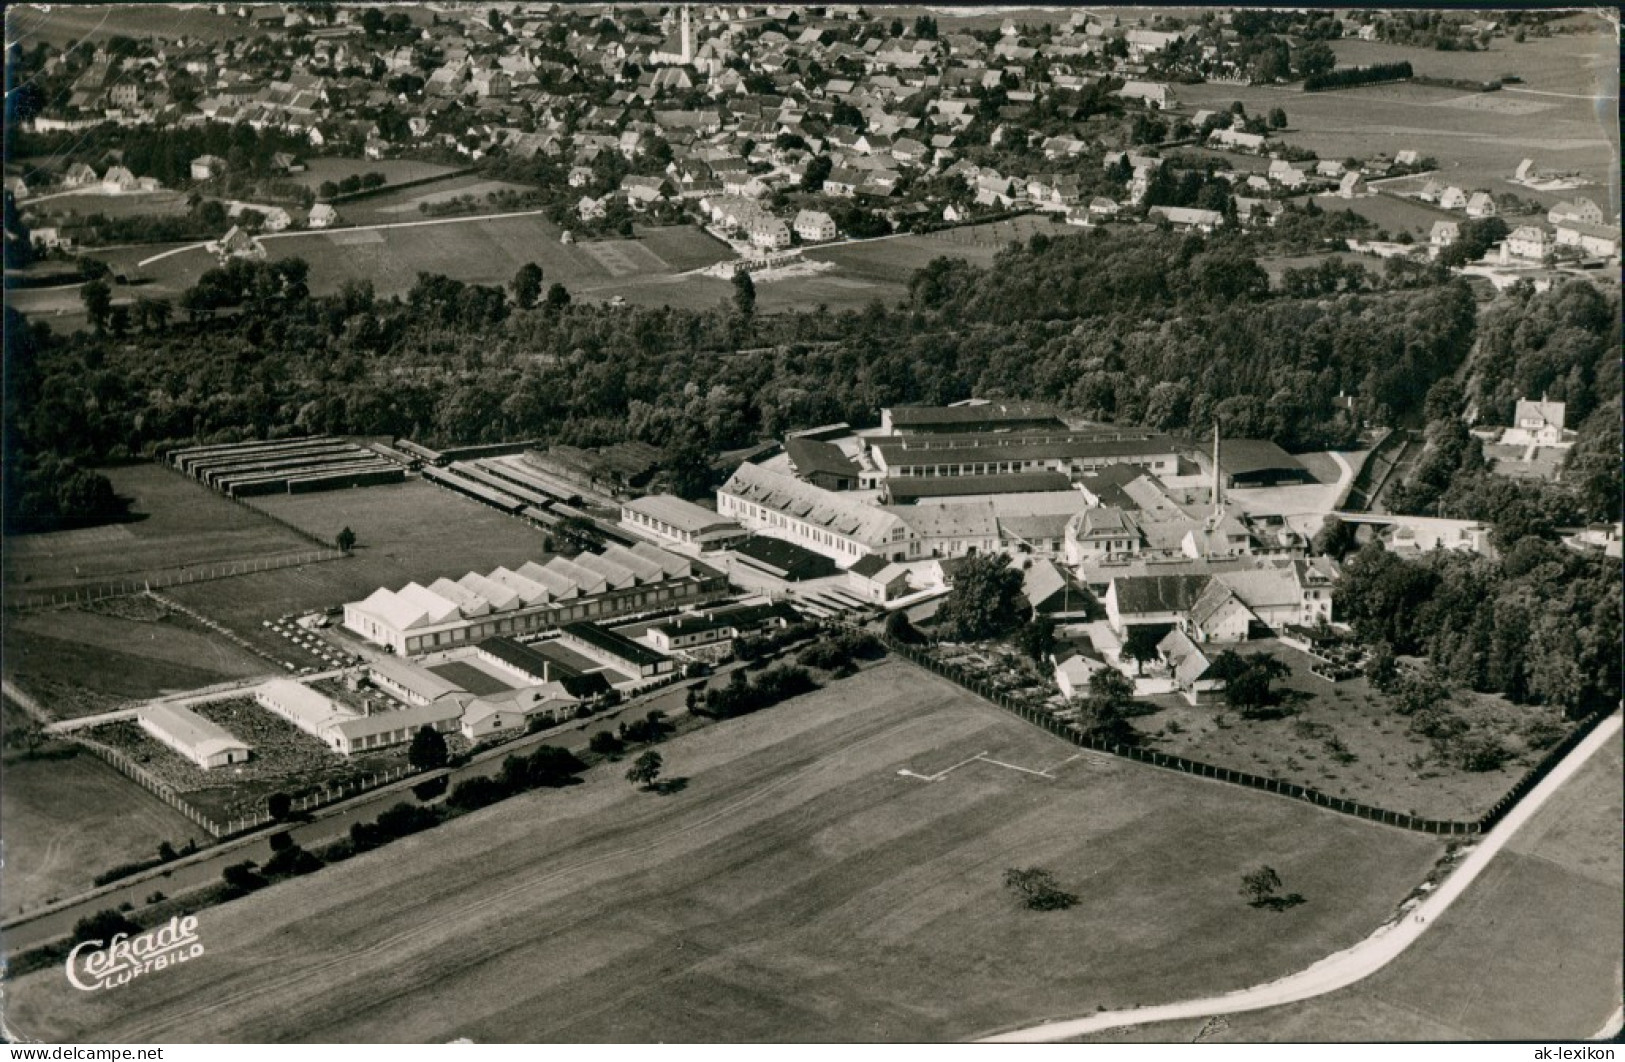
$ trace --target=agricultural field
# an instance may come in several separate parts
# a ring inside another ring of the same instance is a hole
[[[1215,1042],[1350,1042],[1371,1039],[1375,1030],[1385,1039],[1420,1041],[1582,1040],[1597,1034],[1620,1001],[1621,882],[1625,877],[1619,841],[1625,822],[1620,793],[1621,749],[1617,739],[1598,753],[1513,838],[1475,884],[1418,942],[1378,973],[1356,985],[1309,1001],[1226,1017],[1202,1039]],[[1086,1037],[1087,1042],[1190,1042],[1205,1024],[1194,1020],[1114,1030]]]
[[[10,537],[5,542],[4,569],[6,585],[15,592],[48,590],[128,580],[139,582],[142,577],[213,565],[315,551],[320,547],[184,475],[154,463],[141,463],[100,469],[119,496],[131,499],[131,520],[97,527]]]
[[[1410,720],[1396,712],[1386,696],[1371,689],[1363,676],[1334,684],[1309,674],[1310,657],[1291,647],[1268,640],[1246,643],[1244,653],[1269,652],[1292,667],[1292,675],[1278,685],[1287,692],[1287,717],[1245,721],[1221,702],[1193,707],[1176,695],[1150,699],[1160,710],[1133,720],[1137,730],[1152,737],[1157,750],[1315,788],[1326,793],[1401,812],[1442,819],[1471,819],[1485,813],[1543,753],[1528,746],[1521,733],[1534,720],[1561,723],[1561,713],[1533,706],[1514,706],[1498,697],[1458,690],[1453,701],[1461,717],[1503,735],[1514,756],[1500,769],[1474,773],[1438,763],[1429,740],[1410,731]]]
[[[169,694],[266,673],[273,666],[191,618],[150,598],[138,596],[108,600],[76,608],[8,614],[4,632],[4,674],[57,718],[81,717]]]
[[[1253,983],[1298,969],[1369,934],[1427,871],[1442,851],[1433,839],[1342,818],[1279,799],[1085,753],[910,667],[893,662],[759,714],[705,728],[662,745],[668,776],[687,780],[667,796],[633,790],[614,768],[595,769],[574,789],[526,794],[434,830],[201,914],[207,957],[109,993],[76,998],[55,969],[16,979],[7,1003],[11,1025],[27,1038],[123,1040],[516,1041],[936,1041],[960,1039],[1049,1015],[1177,999]],[[1028,912],[1001,885],[1006,867],[1046,866],[1080,902],[1068,911]],[[1251,909],[1235,892],[1242,871],[1266,860],[1309,902],[1280,914]]]
[[[77,6],[19,4],[8,8],[6,14],[6,36],[8,41],[18,41],[27,49],[40,39],[62,47],[84,40],[102,41],[113,36],[198,40],[216,42],[242,37],[247,29],[246,20],[214,13],[209,7],[198,5],[179,6],[156,4],[108,4]]]
[[[1343,91],[1306,93],[1295,87],[1240,86],[1219,84],[1180,86],[1177,93],[1182,109],[1225,107],[1239,99],[1251,114],[1281,106],[1290,119],[1281,140],[1332,160],[1413,149],[1440,160],[1439,179],[1467,187],[1514,193],[1549,205],[1581,193],[1603,202],[1616,201],[1618,155],[1617,89],[1609,84],[1618,69],[1613,36],[1609,33],[1532,40],[1520,45],[1501,40],[1485,53],[1441,52],[1370,42],[1337,40],[1333,45],[1343,66],[1409,59],[1418,75],[1487,81],[1512,72],[1524,81],[1489,94],[1410,84],[1373,86]],[[1519,161],[1532,156],[1544,171],[1583,170],[1597,183],[1589,188],[1547,194],[1507,183]]]
[[[193,823],[92,756],[68,746],[52,745],[39,757],[7,754],[0,778],[0,833],[6,841],[5,860],[0,870],[1,917],[7,917],[92,888],[94,876],[119,864],[152,857],[160,843],[167,842],[178,849],[190,839],[207,840]]]
[[[69,215],[84,217],[99,214],[109,218],[137,216],[157,217],[185,215],[188,211],[186,195],[181,192],[167,190],[151,192],[130,192],[109,195],[98,192],[77,192],[34,197],[24,200],[21,205],[26,214],[59,219]],[[46,224],[42,221],[35,226]]]
[[[1461,222],[1467,220],[1461,212],[1451,212],[1420,200],[1390,194],[1399,185],[1384,185],[1388,191],[1373,195],[1345,200],[1332,194],[1312,197],[1316,206],[1328,212],[1347,211],[1371,221],[1379,232],[1386,230],[1390,238],[1397,238],[1403,232],[1409,232],[1417,243],[1427,243],[1435,222],[1443,220]],[[1383,264],[1370,258],[1359,258],[1368,269],[1380,269]],[[1312,198],[1307,196],[1294,198],[1292,202],[1301,206]]]

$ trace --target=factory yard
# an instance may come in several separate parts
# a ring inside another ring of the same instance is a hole
[[[720,724],[663,744],[667,773],[688,783],[666,797],[633,790],[616,769],[592,771],[582,787],[520,796],[446,826],[200,915],[206,958],[108,993],[76,997],[54,969],[13,984],[9,1018],[19,1034],[51,1040],[257,1040],[290,1036],[317,1041],[821,1041],[953,1039],[1047,1015],[1183,998],[1284,974],[1361,938],[1385,919],[1441,852],[1434,840],[1080,751],[904,664],[887,664],[757,715]],[[1005,867],[1043,865],[1082,900],[1068,912],[1027,912],[1001,886]],[[1266,860],[1309,902],[1280,915],[1254,910],[1235,894],[1240,873]]]

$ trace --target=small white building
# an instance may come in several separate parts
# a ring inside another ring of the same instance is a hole
[[[205,770],[248,761],[251,747],[220,726],[179,705],[156,704],[142,709],[138,716],[138,723],[144,731],[200,768]]]
[[[1508,445],[1558,446],[1565,442],[1566,403],[1548,400],[1543,397],[1540,401],[1523,398],[1516,403],[1512,427],[1502,435],[1501,442]]]
[[[311,208],[307,218],[307,226],[312,229],[322,229],[330,227],[340,219],[337,212],[330,204],[318,203]]]
[[[805,242],[821,242],[835,239],[838,235],[838,228],[834,220],[825,211],[801,210],[794,220],[794,230],[796,235]]]
[[[1506,239],[1503,245],[1504,256],[1536,260],[1542,260],[1550,251],[1550,243],[1547,231],[1536,225],[1523,225],[1512,231]]]

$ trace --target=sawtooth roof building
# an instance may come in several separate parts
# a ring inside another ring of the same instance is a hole
[[[537,633],[572,622],[612,617],[659,608],[671,608],[714,598],[727,590],[726,578],[709,567],[649,543],[639,542],[630,547],[609,545],[602,554],[583,553],[572,559],[555,557],[542,564],[531,561],[515,569],[499,568],[487,574],[469,573],[456,580],[440,578],[425,586],[414,582],[396,591],[381,587],[364,600],[344,605],[344,626],[369,641],[407,656],[483,641],[493,636]]]

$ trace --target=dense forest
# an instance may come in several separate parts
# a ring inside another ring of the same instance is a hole
[[[1249,233],[1226,232],[1209,237],[1145,230],[1036,238],[1007,250],[987,269],[940,259],[914,276],[909,300],[898,307],[760,315],[732,299],[706,311],[574,305],[557,284],[531,306],[501,288],[424,275],[404,298],[380,300],[364,282],[323,298],[308,294],[301,262],[241,263],[207,273],[170,314],[148,306],[97,315],[93,330],[62,336],[7,311],[6,469],[8,489],[7,528],[76,517],[73,498],[96,496],[81,486],[35,512],[63,477],[56,458],[85,467],[186,443],[319,432],[410,436],[430,443],[487,442],[523,437],[597,446],[634,438],[663,450],[668,486],[694,497],[709,488],[715,456],[801,426],[832,422],[873,423],[882,405],[953,402],[973,395],[1043,398],[1095,419],[1203,434],[1217,418],[1231,435],[1269,438],[1296,449],[1350,445],[1362,419],[1373,424],[1421,423],[1429,387],[1459,368],[1475,338],[1475,303],[1465,283],[1441,271],[1305,271],[1287,291],[1272,291]],[[1545,303],[1522,299],[1488,318],[1516,366],[1539,334],[1550,348],[1570,325],[1517,329],[1510,318]],[[1595,307],[1579,314],[1573,327],[1606,333]]]

